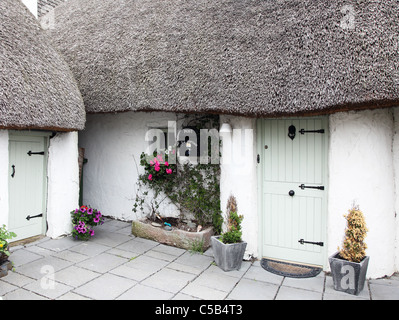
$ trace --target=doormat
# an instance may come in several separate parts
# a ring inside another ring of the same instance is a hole
[[[282,276],[296,278],[308,278],[317,276],[322,270],[322,268],[305,265],[291,263],[263,258],[260,263],[263,268],[268,271],[275,274]]]

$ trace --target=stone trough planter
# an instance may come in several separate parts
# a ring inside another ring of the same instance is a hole
[[[144,238],[156,241],[165,244],[188,250],[192,250],[194,246],[198,247],[198,244],[202,243],[202,247],[203,251],[209,248],[211,244],[211,237],[214,233],[212,227],[207,228],[199,232],[191,232],[173,228],[170,231],[166,230],[162,227],[157,227],[145,222],[141,221],[132,221],[132,234],[138,237]]]

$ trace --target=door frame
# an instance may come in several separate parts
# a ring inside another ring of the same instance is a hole
[[[264,147],[262,142],[263,142],[262,130],[264,121],[275,120],[289,120],[318,119],[322,119],[325,125],[325,141],[323,150],[322,150],[325,161],[324,183],[325,187],[325,202],[324,215],[325,220],[324,233],[324,248],[321,259],[323,261],[322,266],[324,270],[328,264],[327,257],[328,259],[328,204],[329,166],[329,154],[328,156],[329,148],[329,126],[328,115],[323,116],[294,117],[264,118],[258,118],[256,124],[256,151],[259,158],[260,156],[260,161],[257,165],[257,195],[258,199],[257,203],[258,217],[258,252],[262,258],[264,257],[263,246],[263,226],[264,218],[262,212],[263,180],[263,174],[262,155]]]
[[[8,176],[9,178],[11,174],[10,151],[11,146],[10,143],[11,139],[15,137],[19,140],[23,140],[23,137],[41,137],[44,139],[44,143],[43,168],[43,186],[42,195],[43,217],[42,222],[41,235],[45,235],[47,231],[47,203],[48,181],[48,155],[49,143],[50,137],[52,133],[47,131],[41,131],[13,130],[9,130],[8,142],[8,152],[9,156],[8,163],[9,169]],[[10,209],[10,193],[8,196],[8,204]],[[9,184],[10,180],[8,182],[8,189],[10,190]],[[9,222],[10,216],[8,216],[8,226]],[[9,242],[15,241],[14,239]],[[18,240],[24,240],[20,239]]]

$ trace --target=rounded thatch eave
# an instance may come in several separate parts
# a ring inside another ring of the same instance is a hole
[[[68,66],[56,49],[51,45],[51,41],[35,18],[20,0],[0,0],[0,129],[35,129],[61,131],[70,131],[83,129],[85,125],[85,111],[82,98],[78,87]]]
[[[274,116],[329,113],[344,110],[392,106],[399,104],[399,4],[398,0],[374,1],[339,1],[291,0],[287,1],[241,0],[139,0],[135,1],[117,0],[69,0],[43,18],[42,23],[49,28],[55,43],[64,56],[76,78],[88,112],[151,111],[204,112],[254,116]]]

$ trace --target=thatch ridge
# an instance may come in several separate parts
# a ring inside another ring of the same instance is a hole
[[[0,129],[35,129],[69,131],[83,129],[85,124],[85,111],[82,98],[76,82],[66,62],[56,49],[52,46],[48,34],[44,32],[39,23],[20,0],[0,0]]]
[[[52,37],[68,63],[78,82],[88,112],[151,111],[206,112],[254,116],[284,116],[298,114],[319,114],[351,109],[386,107],[399,104],[399,2],[395,0],[378,1],[252,0],[69,0],[44,17],[43,22],[50,30]]]

